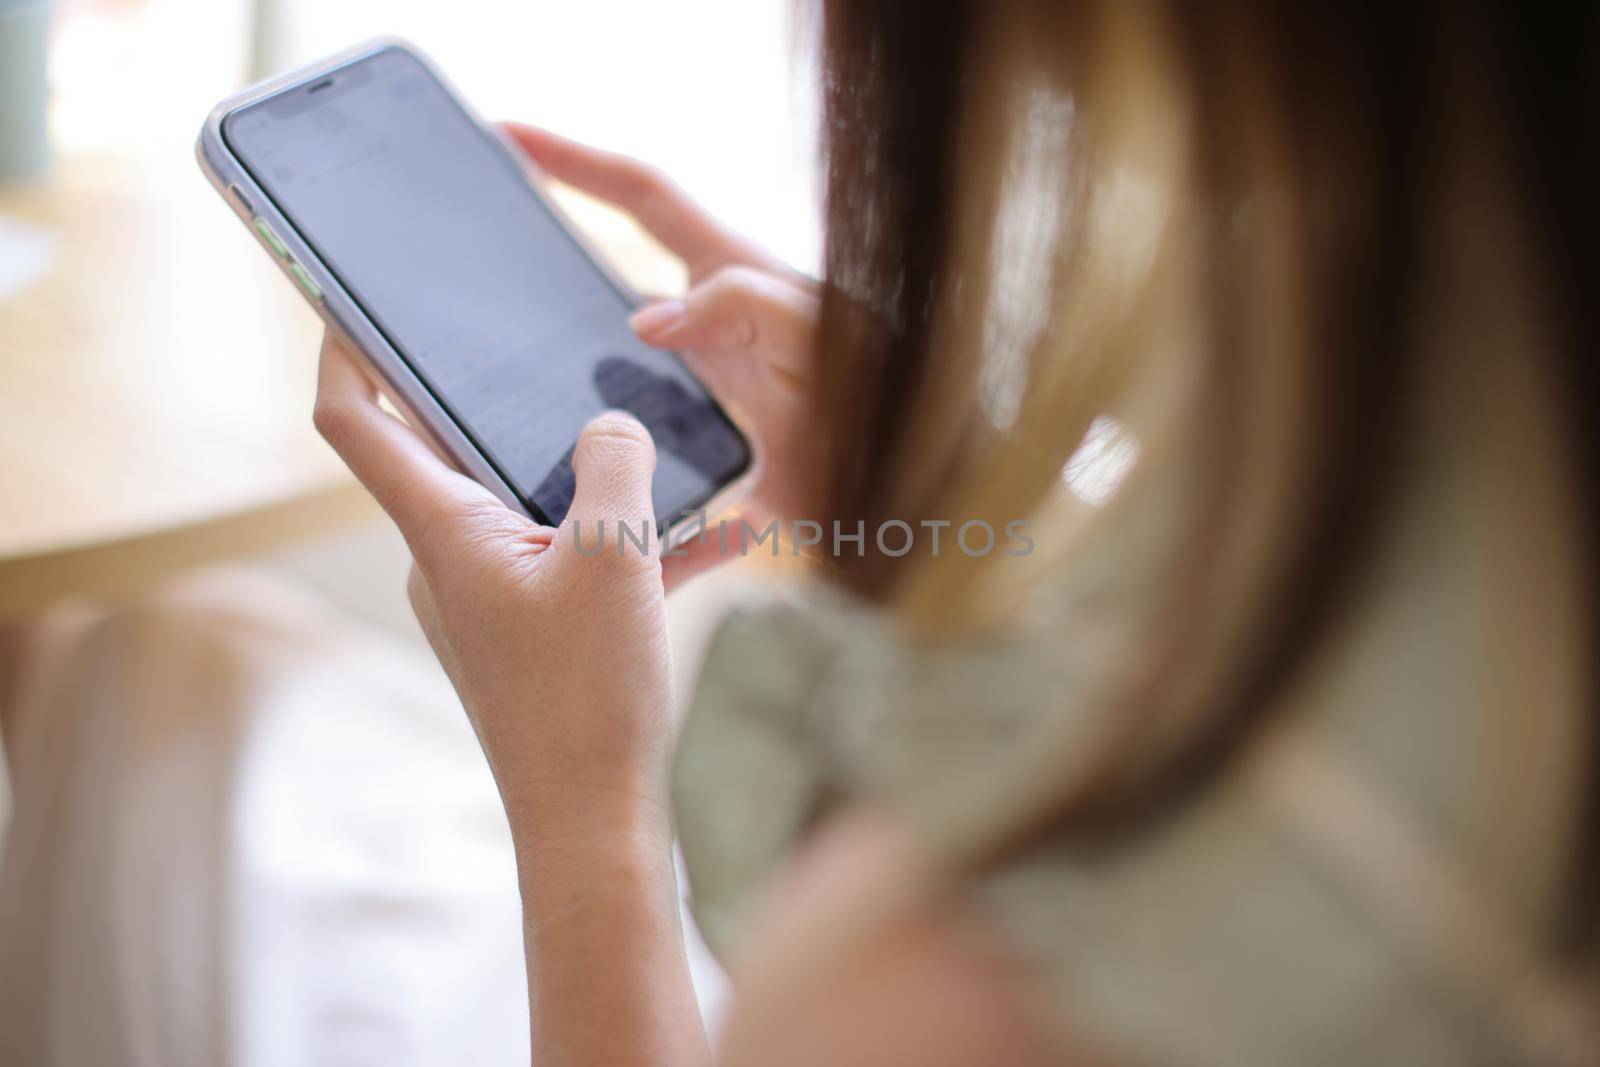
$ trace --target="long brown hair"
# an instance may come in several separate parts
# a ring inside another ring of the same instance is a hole
[[[1125,409],[1144,435],[1145,467],[1123,493],[1167,491],[1183,497],[1181,532],[1138,637],[1140,669],[1124,685],[1121,736],[1092,775],[1066,786],[1016,833],[1119,837],[1160,820],[1224,770],[1324,642],[1394,500],[1384,473],[1433,323],[1420,291],[1438,229],[1435,205],[1463,157],[1492,163],[1490,198],[1513,218],[1533,274],[1536,329],[1490,359],[1532,362],[1559,455],[1560,523],[1578,547],[1560,565],[1562,581],[1577,584],[1587,671],[1577,695],[1587,720],[1587,791],[1563,944],[1594,931],[1600,802],[1600,717],[1595,689],[1596,530],[1600,530],[1596,429],[1600,302],[1592,288],[1600,239],[1600,37],[1594,5],[1050,2],[1046,0],[823,0],[821,15],[827,246],[814,413],[814,513],[846,524],[1063,513],[1060,472],[1098,414]],[[832,578],[934,639],[994,620],[990,606],[1006,578],[990,560],[885,556],[868,539],[863,553],[833,560]],[[1028,186],[1029,155],[1048,157],[1044,180]],[[1115,507],[1073,525],[1112,524]]]

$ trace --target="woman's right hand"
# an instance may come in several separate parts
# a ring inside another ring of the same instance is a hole
[[[722,403],[734,410],[754,437],[761,467],[744,510],[760,512],[759,518],[794,518],[799,505],[797,440],[809,381],[812,339],[819,305],[818,285],[748,239],[727,230],[661,172],[634,159],[585,146],[533,127],[511,124],[504,129],[546,174],[627,212],[687,266],[690,288],[682,298],[659,300],[638,311],[631,320],[637,335],[648,344],[679,351]],[[669,585],[716,562],[692,547],[688,558],[667,560]]]

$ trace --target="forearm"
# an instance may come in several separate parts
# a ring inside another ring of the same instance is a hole
[[[537,803],[510,805],[521,882],[534,1063],[541,1067],[599,1064],[630,1064],[699,1067],[711,1058],[689,973],[680,924],[669,827],[661,810],[626,802],[586,805],[564,815]]]

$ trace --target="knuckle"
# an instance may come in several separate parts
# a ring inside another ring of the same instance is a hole
[[[746,265],[728,265],[718,269],[709,277],[705,284],[707,289],[726,299],[750,301],[756,299],[761,291],[762,276],[760,272]]]
[[[719,269],[704,284],[704,291],[713,310],[721,316],[727,344],[733,347],[754,348],[761,340],[760,317],[764,304],[764,280],[760,272],[747,266],[730,266]]]
[[[640,216],[648,216],[659,211],[675,194],[677,188],[665,172],[651,165],[631,160],[631,168],[627,179],[637,212]]]

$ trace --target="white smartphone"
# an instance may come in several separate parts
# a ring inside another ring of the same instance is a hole
[[[626,321],[639,299],[604,263],[531,177],[529,163],[497,130],[481,121],[426,57],[402,42],[380,39],[236,94],[213,110],[201,133],[196,154],[208,178],[326,321],[369,360],[392,402],[450,459],[515,509],[549,526],[561,523],[573,497],[572,447],[586,422],[609,407],[630,411],[651,430],[659,454],[653,489],[658,532],[674,542],[695,512],[716,507],[751,475],[754,459],[748,438],[679,358],[638,341]]]

